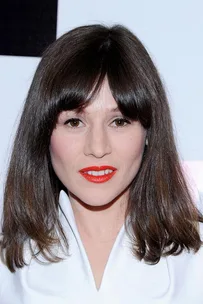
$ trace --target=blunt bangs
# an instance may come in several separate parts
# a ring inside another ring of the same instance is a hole
[[[73,31],[67,35],[66,34],[56,41],[47,51],[43,56],[42,63],[45,62],[44,75],[42,82],[43,102],[45,107],[43,112],[44,114],[43,121],[48,121],[52,124],[49,127],[51,133],[55,126],[59,113],[68,110],[75,110],[79,112],[89,104],[97,95],[106,76],[108,80],[111,91],[121,113],[128,118],[139,121],[145,129],[149,128],[151,124],[152,111],[151,110],[152,95],[149,89],[149,81],[147,74],[146,62],[153,65],[149,59],[149,56],[138,40],[127,30],[121,26],[115,26],[109,29],[99,25],[94,30],[89,27],[89,34],[84,30],[84,35],[80,33],[80,37],[78,37],[77,30]],[[77,45],[72,46],[73,35],[77,36]],[[142,47],[142,58],[139,57],[139,48]],[[144,62],[145,66],[141,69],[140,60]],[[138,53],[135,52],[137,47]]]

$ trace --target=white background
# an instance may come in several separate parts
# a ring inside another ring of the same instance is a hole
[[[203,73],[203,0],[172,0],[168,1],[158,0],[133,0],[117,1],[105,0],[101,1],[91,0],[59,0],[58,13],[57,36],[61,35],[65,32],[76,26],[93,23],[101,23],[109,25],[120,23],[130,28],[143,42],[153,59],[160,72],[165,84],[171,107],[176,138],[181,157],[186,162],[194,180],[201,192],[203,192]],[[40,58],[0,56],[0,137],[1,141],[0,158],[0,195],[2,195],[3,184],[12,141],[25,97]]]

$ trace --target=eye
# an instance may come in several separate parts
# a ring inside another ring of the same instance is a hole
[[[111,123],[113,123],[115,127],[122,127],[127,126],[125,125],[132,123],[130,121],[124,118],[117,118]]]
[[[67,125],[72,128],[76,128],[81,127],[80,124],[81,123],[82,123],[80,119],[76,118],[73,118],[69,119],[63,124]]]

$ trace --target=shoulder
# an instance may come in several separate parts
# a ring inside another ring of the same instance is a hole
[[[199,223],[199,231],[200,237],[203,243],[203,223]]]
[[[16,272],[11,272],[7,266],[2,260],[0,257],[0,298],[2,302],[0,300],[0,303],[13,303],[18,304],[22,303],[21,295],[22,293],[21,286],[20,288],[21,282],[21,278],[24,271],[22,268],[16,268]],[[24,249],[25,253],[25,262],[29,264],[31,259],[31,254],[29,250],[28,249],[28,245],[26,244]]]
[[[186,299],[186,303],[201,303],[200,300],[203,296],[202,282],[203,280],[203,244],[197,252],[184,250],[182,253],[176,256],[169,256],[166,258],[168,267],[169,276],[177,294],[177,298],[181,300],[176,303],[182,303],[181,299]],[[201,239],[203,239],[203,225],[201,222],[200,227],[200,231]]]
[[[188,274],[189,277],[193,274],[196,275],[201,276],[203,281],[203,273],[202,269],[203,263],[203,244],[197,252],[194,252],[194,250],[189,250],[185,249],[182,253],[176,256],[172,255],[167,257],[169,264],[174,271],[172,272],[176,275],[178,275],[182,272],[181,277],[184,273],[186,279]],[[199,223],[199,231],[200,237],[203,243],[203,223]]]
[[[202,269],[203,263],[203,244],[202,245],[198,251],[196,252],[192,251],[194,250],[187,251],[189,250],[184,250],[180,255],[171,257],[171,258],[173,261],[173,263],[176,263],[177,271],[178,271],[180,265],[180,267],[182,271],[182,273],[188,273],[188,275],[192,274],[196,275],[199,274],[198,277],[201,273],[202,281],[203,279],[203,273]],[[199,223],[199,231],[200,237],[203,243],[203,241],[203,223]]]
[[[0,260],[0,298],[3,302],[1,303],[6,303],[6,294],[10,293],[11,294],[15,294],[16,284],[14,284],[14,280],[15,274],[11,272],[10,271],[6,265]],[[5,301],[5,302],[3,301],[4,299]]]

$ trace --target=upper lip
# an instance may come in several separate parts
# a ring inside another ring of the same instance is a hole
[[[117,170],[116,168],[108,165],[105,165],[101,166],[93,166],[84,168],[78,171],[80,172],[95,171],[99,171],[109,169],[114,171]]]

